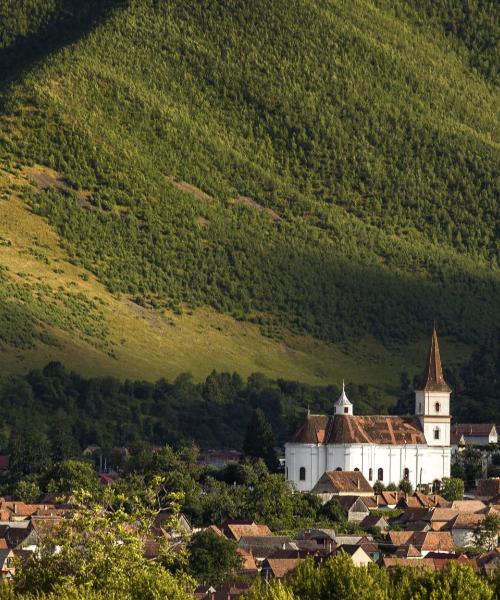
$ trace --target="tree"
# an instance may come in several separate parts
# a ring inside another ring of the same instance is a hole
[[[385,488],[384,484],[380,481],[378,480],[374,483],[373,488],[375,494],[379,494],[386,489]]]
[[[489,513],[478,525],[474,531],[474,542],[475,546],[485,551],[493,550],[498,546],[498,536],[500,529],[500,515],[493,513]]]
[[[204,530],[195,534],[191,539],[188,545],[188,571],[197,581],[212,585],[215,585],[227,579],[235,573],[241,567],[242,561],[241,557],[237,553],[237,543],[213,532],[208,530]]]
[[[151,524],[157,511],[136,505],[134,510],[128,513],[124,510],[123,499],[117,496],[112,488],[106,488],[103,502],[95,503],[88,494],[74,494],[75,513],[42,539],[37,553],[32,553],[26,562],[19,567],[14,577],[14,590],[21,593],[34,594],[53,593],[55,598],[64,597],[65,591],[74,589],[83,594],[90,589],[107,597],[128,600],[153,600],[157,598],[165,598],[169,600],[187,600],[192,597],[190,591],[193,582],[187,577],[180,574],[175,577],[157,562],[149,560],[144,556],[143,540],[152,535]],[[151,487],[149,494],[152,507],[159,490]],[[170,508],[173,514],[177,514],[177,498],[171,497]]]
[[[453,477],[448,478],[446,476],[442,481],[442,485],[441,494],[446,500],[450,501],[459,500],[463,499],[464,491],[464,481],[461,479]]]
[[[71,425],[71,421],[68,415],[60,408],[52,417],[49,435],[52,451],[52,457],[54,462],[59,462],[77,456],[80,450],[74,436]]]
[[[400,491],[404,492],[405,494],[410,495],[413,493],[413,489],[412,485],[410,481],[406,479],[402,479],[399,483],[398,487]]]
[[[292,492],[281,475],[275,474],[271,474],[267,478],[256,483],[253,489],[250,493],[247,510],[249,518],[268,524],[271,529],[283,530],[293,527],[293,509]]]
[[[37,427],[29,425],[14,429],[12,432],[9,444],[9,452],[10,458],[9,469],[12,479],[17,480],[27,475],[38,475],[44,472],[51,464],[51,448],[47,437],[44,432]]]
[[[340,503],[336,498],[332,498],[322,506],[319,512],[323,516],[332,522],[336,522],[344,524],[347,522],[347,511]]]
[[[267,466],[271,471],[275,471],[278,466],[278,462],[275,449],[275,440],[271,425],[261,409],[256,409],[253,412],[247,427],[243,447],[245,455],[251,458],[261,458],[265,461]]]
[[[83,490],[94,496],[97,492],[98,486],[97,476],[92,463],[80,460],[70,459],[54,465],[45,475],[42,481],[46,490],[51,493],[61,493],[70,494],[74,492]]]
[[[34,503],[40,497],[41,491],[39,485],[34,481],[25,479],[18,482],[14,489],[14,497],[17,498],[26,503]]]

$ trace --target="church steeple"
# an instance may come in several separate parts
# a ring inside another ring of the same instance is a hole
[[[439,349],[437,334],[435,326],[433,328],[431,341],[427,357],[426,365],[421,384],[417,389],[421,391],[434,392],[451,392],[451,390],[444,380]]]
[[[337,414],[352,415],[353,413],[353,406],[347,397],[345,390],[345,384],[343,379],[342,388],[342,393],[338,399],[335,403],[334,407],[334,411],[337,416]]]

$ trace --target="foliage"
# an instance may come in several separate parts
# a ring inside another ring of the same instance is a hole
[[[243,450],[246,456],[252,458],[262,458],[270,470],[274,470],[278,467],[278,462],[275,449],[276,444],[272,428],[264,413],[261,409],[256,409],[253,413],[248,424],[243,445]]]
[[[475,546],[485,551],[489,551],[495,549],[498,544],[498,537],[500,530],[500,516],[495,513],[490,513],[480,522],[474,531],[474,542]]]
[[[444,600],[492,600],[494,596],[494,584],[474,573],[471,567],[452,563],[447,569],[434,571],[412,568],[400,568],[389,571],[380,568],[373,563],[365,567],[355,567],[347,554],[341,552],[336,556],[329,559],[319,567],[315,567],[312,560],[308,559],[298,567],[294,577],[283,582],[272,582],[267,586],[263,586],[259,581],[246,597],[253,599],[261,597],[272,600],[343,600],[350,597],[356,600],[391,600],[398,598],[405,600],[434,600],[438,598]]]
[[[175,578],[157,562],[147,560],[144,556],[142,536],[148,533],[153,512],[136,504],[134,512],[125,512],[123,500],[108,489],[103,503],[95,504],[85,492],[75,495],[76,506],[74,515],[68,519],[64,519],[51,535],[43,539],[37,553],[33,553],[26,562],[17,569],[14,581],[14,590],[23,593],[52,593],[56,595],[67,588],[84,592],[89,589],[126,599],[154,599],[160,596],[174,600],[186,600],[190,597],[189,590],[190,580],[181,574]],[[156,495],[156,491],[151,489],[151,501]]]
[[[188,545],[188,551],[189,555],[188,568],[190,573],[197,581],[206,583],[211,585],[215,585],[227,580],[241,568],[242,559],[236,552],[237,544],[233,541],[228,539],[209,530],[205,530],[197,533],[193,536]]]
[[[447,501],[461,500],[463,499],[464,491],[464,482],[461,478],[451,477],[449,478],[443,478],[442,483],[441,494]]]
[[[409,495],[413,494],[413,487],[410,481],[406,479],[404,479],[399,482],[398,487],[399,490]]]
[[[374,483],[373,488],[375,494],[380,494],[383,490],[384,492],[385,488],[384,483],[378,480]]]
[[[265,334],[279,338],[285,332],[309,333],[328,342],[353,341],[368,334],[389,345],[415,340],[427,330],[430,320],[437,316],[444,332],[471,344],[484,342],[498,319],[498,275],[496,238],[498,166],[494,38],[497,4],[483,0],[474,9],[437,2],[367,1],[321,3],[302,0],[292,7],[285,0],[172,4],[142,0],[111,2],[57,0],[14,3],[4,0],[0,5],[0,68],[6,76],[1,87],[0,159],[13,169],[37,162],[58,170],[66,184],[26,194],[26,200],[57,229],[70,260],[91,270],[112,292],[122,294],[149,309],[189,310],[203,305],[259,324]],[[10,342],[34,344],[38,339],[36,312],[56,312],[57,301],[46,307],[34,298],[27,305],[10,290],[0,301],[0,318]],[[92,340],[105,337],[103,329]]]

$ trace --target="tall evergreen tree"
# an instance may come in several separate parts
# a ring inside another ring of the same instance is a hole
[[[256,409],[253,413],[247,427],[243,448],[245,455],[251,458],[261,458],[265,461],[268,468],[272,471],[276,470],[278,466],[278,461],[275,449],[275,440],[273,431],[271,426],[265,415],[261,409]]]

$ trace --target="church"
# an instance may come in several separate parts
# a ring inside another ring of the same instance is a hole
[[[333,416],[308,414],[304,422],[285,446],[285,460],[286,478],[298,491],[310,491],[325,471],[343,470],[352,471],[361,471],[370,484],[380,481],[385,485],[408,479],[416,490],[418,486],[428,485],[435,490],[439,488],[442,478],[450,476],[450,398],[451,390],[444,380],[439,350],[437,334],[434,327],[421,386],[415,390],[414,416],[357,416],[343,386],[342,393],[335,403]]]

